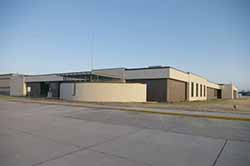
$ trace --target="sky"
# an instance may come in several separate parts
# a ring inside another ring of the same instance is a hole
[[[250,90],[250,0],[104,0],[0,0],[0,73],[42,74],[47,73],[85,71],[92,69],[123,67],[143,67],[159,65],[170,66],[189,72],[201,75],[214,82],[221,83],[235,83],[239,89]]]

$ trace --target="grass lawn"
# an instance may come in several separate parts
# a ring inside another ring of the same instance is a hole
[[[137,107],[155,108],[170,109],[175,109],[191,111],[224,111],[229,112],[227,111],[234,112],[239,112],[250,113],[250,98],[239,98],[241,99],[230,100],[220,99],[204,101],[183,102],[173,103],[159,103],[155,102],[139,103],[103,103],[101,104],[108,105],[124,106]],[[236,109],[234,109],[234,104],[236,107]]]
[[[0,100],[21,100],[30,101],[45,102],[43,103],[50,102],[55,102],[59,104],[61,103],[64,104],[66,103],[72,105],[76,104],[82,106],[93,106],[98,105],[98,107],[101,107],[102,105],[107,106],[115,106],[136,107],[152,108],[171,109],[182,110],[191,111],[211,111],[220,112],[249,113],[250,115],[250,98],[243,98],[232,100],[218,99],[214,100],[202,101],[184,102],[172,103],[160,103],[156,102],[138,103],[124,103],[94,102],[79,102],[75,101],[73,102],[56,99],[34,98],[21,97],[1,96],[0,94]],[[236,109],[234,109],[234,106],[236,106]]]

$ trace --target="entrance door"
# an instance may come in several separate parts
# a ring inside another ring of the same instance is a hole
[[[217,98],[220,99],[222,98],[222,91],[221,90],[217,90]]]
[[[40,95],[42,97],[47,97],[49,89],[49,83],[45,82],[41,82],[40,87],[41,88]]]

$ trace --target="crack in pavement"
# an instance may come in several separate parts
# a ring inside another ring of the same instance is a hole
[[[136,134],[136,133],[141,131],[142,130],[144,129],[136,129],[136,130],[132,132],[128,132],[127,134],[122,134],[118,136],[115,136],[111,138],[101,142],[88,146],[80,148],[76,150],[66,153],[65,154],[53,157],[44,161],[39,162],[32,165],[33,166],[38,166],[48,162],[62,158],[64,158],[66,156],[72,155],[72,154],[86,150],[91,150],[89,149],[95,146],[101,145],[102,144],[107,143],[114,140],[118,139],[125,136],[128,137],[130,135]]]
[[[215,161],[213,162],[212,166],[215,166],[217,162],[225,147],[228,141],[229,140],[225,140],[225,141],[218,154],[216,157]]]

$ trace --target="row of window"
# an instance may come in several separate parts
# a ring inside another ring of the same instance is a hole
[[[205,98],[206,94],[206,86],[201,84],[199,85],[197,82],[195,85],[196,85],[196,97],[200,97],[198,96],[203,97],[204,96]],[[191,97],[194,97],[194,83],[193,81],[191,84]],[[199,86],[200,86],[200,91],[199,90]],[[199,92],[200,92],[200,94],[199,96]]]

